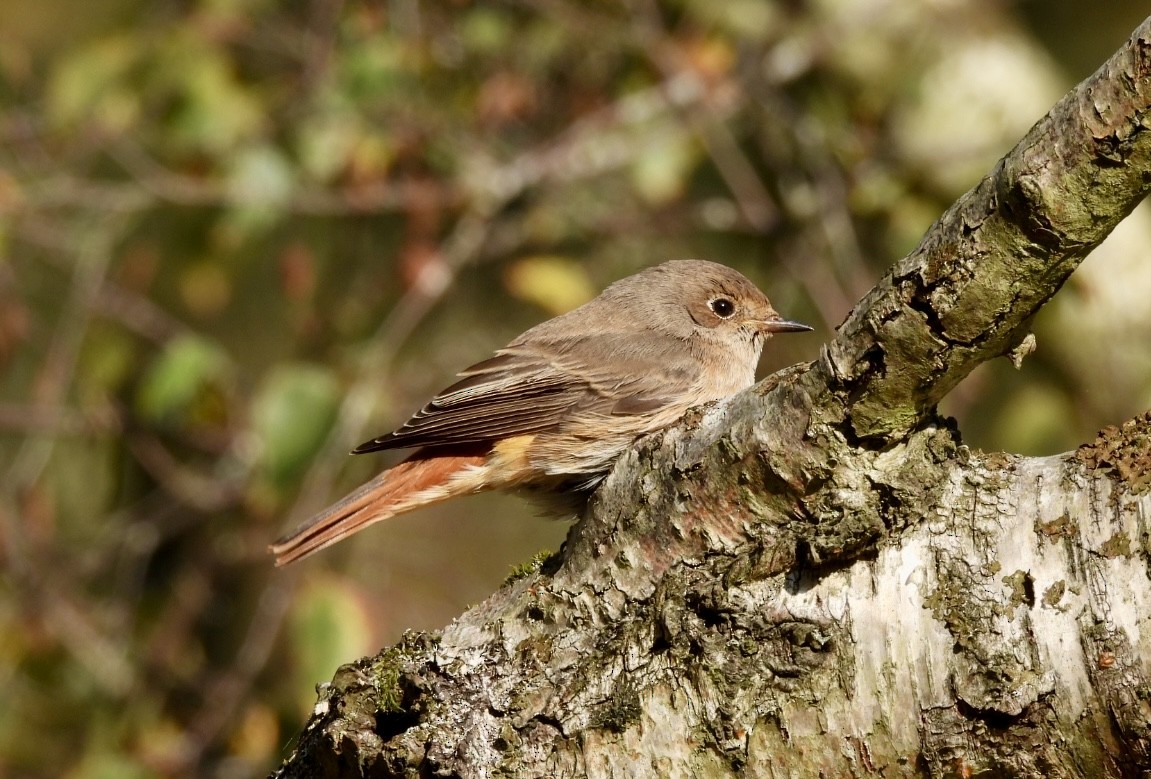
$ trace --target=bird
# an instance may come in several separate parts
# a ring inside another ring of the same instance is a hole
[[[556,496],[588,495],[607,474],[616,459],[640,438],[677,422],[689,408],[731,396],[752,385],[763,345],[774,334],[810,331],[812,327],[780,317],[763,292],[741,273],[725,265],[703,260],[678,260],[661,263],[614,282],[586,304],[530,328],[487,359],[470,366],[397,429],[356,446],[353,455],[396,449],[415,449],[411,455],[319,513],[269,547],[277,567],[300,560],[384,519],[455,497],[496,489],[522,490]]]

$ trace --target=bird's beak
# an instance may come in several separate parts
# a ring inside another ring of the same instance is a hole
[[[794,321],[782,319],[771,319],[762,322],[762,331],[769,333],[783,333],[812,331],[813,327]]]

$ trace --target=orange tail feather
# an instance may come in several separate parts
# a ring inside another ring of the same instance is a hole
[[[452,497],[481,490],[486,486],[485,454],[433,454],[426,450],[419,450],[407,459],[381,474],[307,521],[291,533],[270,546],[277,567],[302,559],[355,533],[372,524],[415,508],[440,502]]]

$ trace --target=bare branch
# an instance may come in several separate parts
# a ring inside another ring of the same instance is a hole
[[[1151,135],[1146,124],[1151,100],[1151,23],[1144,21],[1128,42],[1102,68],[1067,94],[987,176],[943,215],[912,254],[898,263],[849,316],[826,351],[815,381],[828,381],[835,391],[850,396],[846,408],[855,436],[893,443],[933,412],[934,405],[979,363],[1010,351],[1024,335],[1030,318],[1054,295],[1087,254],[1151,191]]]

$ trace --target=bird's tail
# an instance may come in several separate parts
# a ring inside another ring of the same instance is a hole
[[[435,454],[427,450],[419,450],[407,459],[379,475],[333,505],[311,518],[291,533],[269,546],[277,567],[302,559],[347,537],[372,524],[418,507],[434,504],[452,497],[482,490],[486,487],[485,453]]]

